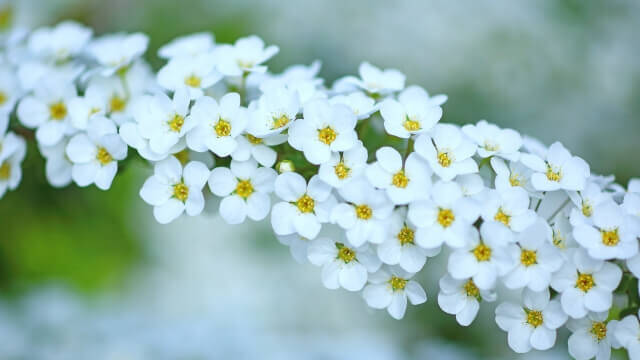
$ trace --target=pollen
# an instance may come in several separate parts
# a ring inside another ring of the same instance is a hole
[[[486,245],[481,243],[472,250],[472,252],[478,262],[490,261],[492,252],[491,248]]]
[[[0,165],[0,180],[5,180],[9,179],[11,172],[11,166],[9,162],[7,161],[6,161],[1,164]]]
[[[561,171],[554,171],[552,167],[549,165],[547,165],[547,169],[546,174],[547,179],[551,181],[558,182],[561,180],[562,176],[560,172]]]
[[[185,85],[186,85],[193,88],[199,88],[201,84],[201,78],[193,74],[189,75],[191,76],[186,77],[184,81]]]
[[[418,121],[412,120],[407,117],[407,118],[403,123],[403,127],[408,131],[417,131],[421,129],[420,124]]]
[[[273,118],[273,125],[272,130],[279,129],[287,125],[290,121],[289,117],[286,115],[281,115],[281,116],[277,118]]]
[[[508,227],[510,226],[510,224],[511,216],[505,213],[502,208],[499,208],[494,218],[494,220],[503,224]]]
[[[123,112],[126,106],[126,100],[122,98],[117,95],[113,95],[115,96],[112,96],[109,103],[109,107],[112,113],[113,112]]]
[[[173,186],[173,197],[174,197],[183,202],[185,202],[187,199],[189,195],[189,188],[182,182],[179,183]]]
[[[480,292],[478,288],[474,282],[470,279],[464,284],[463,289],[464,291],[467,296],[472,297],[479,299],[480,297]]]
[[[298,209],[301,213],[310,213],[314,211],[315,202],[314,199],[309,196],[309,195],[305,194],[297,200],[296,205]]]
[[[342,260],[343,262],[347,264],[356,259],[356,255],[355,251],[341,243],[336,243],[336,248],[337,246],[338,250],[337,258]]]
[[[536,328],[543,324],[543,315],[541,311],[531,310],[525,310],[527,315],[526,322],[533,327]]]
[[[367,205],[362,204],[364,205],[357,205],[355,209],[357,218],[364,220],[368,220],[372,217],[373,213],[372,209]]]
[[[343,161],[341,161],[336,165],[334,167],[334,171],[338,179],[342,180],[348,177],[350,173],[351,169],[345,165]]]
[[[221,119],[220,118],[216,124],[215,124],[214,128],[215,132],[218,137],[222,137],[229,136],[231,132],[231,125],[228,121]]]
[[[389,283],[393,291],[400,291],[404,290],[408,281],[408,280],[392,275],[391,280],[390,278]]]
[[[537,264],[537,252],[532,250],[530,250],[522,249],[520,258],[521,264],[527,267]]]
[[[397,235],[397,239],[398,239],[401,245],[412,244],[414,244],[415,232],[414,230],[405,225],[400,231]]]
[[[590,331],[590,333],[597,339],[595,340],[600,341],[606,338],[607,334],[607,328],[606,323],[602,322],[593,322]]]
[[[7,94],[5,92],[1,91],[0,92],[0,105],[4,105],[7,102],[8,98]]]
[[[576,287],[586,293],[587,292],[596,285],[595,284],[592,274],[588,274],[578,273],[578,277],[576,283]]]
[[[250,134],[247,134],[246,137],[249,142],[250,143],[254,145],[258,145],[263,143],[263,139],[261,138],[256,137]]]
[[[110,153],[103,147],[99,147],[96,156],[96,158],[101,165],[106,165],[112,162],[114,160],[113,159]]]
[[[319,130],[318,131],[318,139],[323,143],[327,145],[329,145],[334,142],[337,136],[337,133],[330,127],[328,126],[324,128]]]
[[[523,185],[523,181],[522,181],[517,173],[512,173],[509,178],[510,185],[514,187],[521,186]]]
[[[184,118],[178,114],[174,114],[173,116],[168,122],[169,127],[171,131],[176,132],[180,132],[181,129],[184,124]]]
[[[392,178],[392,185],[393,185],[399,188],[406,188],[409,182],[409,178],[405,175],[404,170],[400,170],[400,171],[394,174]]]
[[[499,146],[496,144],[492,143],[488,141],[485,141],[484,146],[483,146],[485,150],[492,152],[498,151],[499,150]]]
[[[439,152],[437,156],[438,163],[443,167],[447,168],[448,167],[451,165],[452,161],[447,152]]]
[[[619,242],[620,240],[618,232],[618,229],[614,229],[616,230],[601,231],[602,241],[603,244],[607,246],[616,246]]]
[[[64,119],[67,115],[67,108],[65,104],[61,101],[57,102],[49,105],[49,107],[50,117],[55,120],[59,121]]]
[[[552,242],[555,247],[562,249],[566,248],[565,237],[560,233],[556,231],[553,231]]]
[[[581,208],[582,214],[586,217],[591,217],[593,212],[593,209],[591,205],[588,201],[584,200],[582,203],[582,210]]]
[[[446,209],[440,208],[437,217],[437,222],[444,228],[448,228],[455,220],[455,216],[452,210],[448,209]]]
[[[247,199],[254,191],[254,189],[252,185],[250,180],[239,180],[238,183],[236,187],[236,194],[241,197],[245,199]]]

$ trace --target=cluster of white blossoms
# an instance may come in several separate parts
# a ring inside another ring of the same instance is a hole
[[[207,202],[219,197],[219,215],[231,225],[268,218],[279,240],[290,247],[295,259],[321,266],[321,282],[328,288],[360,292],[370,308],[385,309],[397,320],[404,316],[408,302],[416,306],[427,301],[427,294],[414,277],[432,256],[449,257],[436,298],[441,308],[465,327],[474,321],[481,305],[502,299],[495,312],[498,327],[508,333],[508,345],[516,352],[551,349],[558,329],[564,325],[570,330],[569,351],[576,359],[609,359],[612,348],[626,348],[632,359],[640,359],[639,295],[637,285],[640,274],[640,180],[632,181],[626,190],[610,178],[592,174],[588,164],[558,143],[546,146],[511,129],[502,129],[484,120],[463,126],[441,123],[446,95],[431,96],[420,86],[405,86],[405,76],[395,69],[382,70],[363,62],[358,77],[346,76],[329,86],[318,76],[319,64],[291,66],[279,75],[269,72],[265,63],[280,50],[251,35],[232,44],[216,44],[213,35],[204,33],[181,37],[160,48],[158,56],[167,62],[156,74],[142,58],[149,41],[143,33],[94,36],[89,28],[67,21],[56,26],[3,37],[0,72],[0,196],[18,186],[26,148],[23,136],[35,141],[46,160],[46,177],[53,186],[79,185],[109,189],[123,163],[139,155],[155,167],[139,192],[159,223],[170,223],[184,214],[198,216]],[[389,145],[375,149],[368,145],[374,137]]]

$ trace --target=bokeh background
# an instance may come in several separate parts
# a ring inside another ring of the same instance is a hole
[[[216,203],[209,203],[206,215],[180,220],[166,227],[154,223],[150,211],[136,194],[150,168],[132,165],[118,176],[110,192],[70,187],[55,191],[45,183],[42,160],[34,147],[29,149],[21,187],[0,200],[0,359],[215,359],[220,358],[309,359],[495,359],[566,359],[566,333],[561,333],[556,351],[516,356],[506,346],[506,334],[497,329],[492,316],[493,306],[485,306],[475,323],[465,330],[436,308],[437,282],[445,268],[436,261],[427,264],[421,279],[430,298],[426,305],[410,308],[404,320],[394,321],[384,312],[370,310],[356,294],[323,289],[318,268],[295,263],[287,249],[275,240],[266,223],[232,227],[223,223],[215,214]],[[322,76],[330,82],[343,75],[356,73],[358,64],[365,59],[381,67],[395,67],[407,74],[408,82],[422,85],[431,93],[449,94],[443,121],[465,123],[484,119],[533,135],[548,144],[558,140],[589,161],[594,172],[616,175],[621,184],[640,172],[640,41],[640,1],[587,2],[578,0],[547,0],[520,2],[506,0],[428,1],[410,0],[382,1],[135,0],[14,0],[16,23],[31,26],[49,25],[70,18],[94,27],[97,34],[119,31],[143,31],[152,37],[147,58],[156,69],[162,64],[155,55],[157,48],[174,37],[192,32],[213,31],[218,42],[228,42],[253,33],[282,48],[270,65],[277,72],[292,64],[322,60]]]

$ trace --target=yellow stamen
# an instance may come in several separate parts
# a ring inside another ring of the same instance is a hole
[[[344,263],[348,264],[356,258],[356,254],[355,251],[350,248],[347,247],[340,243],[336,243],[336,247],[338,247],[338,251],[337,258],[341,259]]]
[[[620,237],[619,239],[618,229],[614,229],[616,230],[601,231],[602,241],[603,244],[607,246],[615,246],[619,243]]]
[[[527,314],[527,317],[526,322],[532,326],[532,327],[536,328],[543,324],[543,315],[541,311],[531,310],[525,310]]]
[[[588,201],[584,200],[582,203],[582,212],[585,217],[591,217],[593,212],[593,209],[591,205]]]
[[[295,203],[298,209],[301,213],[308,213],[313,212],[315,204],[315,200],[308,195],[306,194],[304,195],[298,199],[296,203]]]
[[[606,338],[607,334],[607,328],[606,323],[602,322],[593,322],[592,325],[590,332],[595,337],[597,341],[600,341]]]
[[[373,212],[371,208],[367,205],[362,204],[364,205],[359,205],[355,207],[357,219],[358,218],[364,220],[369,220],[372,216]]]
[[[65,104],[61,101],[49,105],[50,117],[55,120],[63,120],[67,115],[67,108]]]
[[[274,120],[272,130],[278,129],[283,127],[287,125],[290,121],[290,119],[285,115],[281,115],[280,117],[272,119]]]
[[[408,131],[416,131],[420,130],[420,124],[418,121],[412,120],[411,119],[407,117],[405,121],[403,123],[403,127]]]
[[[197,76],[193,74],[185,78],[184,82],[187,86],[195,88],[199,88],[201,84],[201,79]]]
[[[222,137],[229,136],[231,132],[231,125],[228,121],[221,119],[220,118],[216,124],[215,124],[214,128],[215,132],[218,137]]]
[[[548,180],[556,182],[558,182],[561,180],[562,176],[560,172],[561,171],[554,171],[552,167],[549,165],[547,165],[547,170],[546,175]]]
[[[521,264],[527,267],[537,264],[537,252],[535,251],[530,250],[522,249],[520,258]]]
[[[258,145],[263,143],[263,139],[261,138],[256,137],[250,134],[247,134],[246,137],[249,142],[254,145]]]
[[[2,181],[9,179],[11,172],[11,166],[9,162],[7,161],[6,161],[1,164],[0,165],[0,180],[4,180]]]
[[[178,114],[174,114],[173,116],[168,122],[169,127],[171,131],[176,132],[180,132],[181,129],[184,124],[184,118]]]
[[[397,239],[398,239],[401,245],[412,244],[414,244],[415,231],[407,226],[405,224],[404,226],[397,235]]]
[[[406,188],[409,182],[409,178],[405,175],[404,170],[400,170],[400,171],[394,174],[392,178],[392,185],[393,185],[399,188]]]
[[[0,105],[4,105],[8,99],[8,97],[6,93],[2,91],[0,91]]]
[[[111,112],[123,112],[126,106],[126,100],[122,98],[117,95],[114,95],[110,100],[109,105]]]
[[[96,158],[101,165],[106,165],[112,162],[113,160],[112,156],[109,153],[104,147],[99,147],[97,153]]]
[[[245,199],[247,199],[254,191],[254,189],[252,185],[250,180],[241,180],[237,182],[236,190],[236,194],[241,197]]]
[[[490,260],[492,252],[491,248],[486,245],[482,243],[479,244],[479,245],[474,248],[472,252],[475,257],[477,261],[481,262]]]
[[[173,186],[173,196],[184,203],[187,199],[189,194],[189,188],[182,182],[179,183]]]
[[[450,226],[455,220],[455,216],[452,210],[448,209],[444,209],[440,208],[437,217],[437,221],[442,227],[446,228]]]
[[[341,161],[336,165],[334,166],[334,170],[336,175],[338,179],[342,180],[348,177],[350,173],[351,169],[345,165],[343,161]]]
[[[329,145],[334,142],[338,134],[330,127],[328,126],[324,128],[319,130],[318,131],[318,139],[323,143],[327,145]]]
[[[587,274],[579,273],[576,283],[575,287],[586,293],[587,292],[592,288],[595,286],[594,280],[592,275],[591,274]]]
[[[480,297],[480,292],[478,288],[475,284],[470,278],[464,285],[464,291],[467,296],[472,297],[479,299]]]
[[[511,216],[505,213],[502,208],[499,208],[494,218],[494,220],[503,224],[508,227],[510,226],[510,222]]]
[[[401,278],[397,277],[393,274],[390,280],[389,279],[389,284],[390,284],[393,291],[400,291],[404,290],[408,281],[408,280]]]
[[[446,168],[450,166],[452,162],[452,161],[449,156],[448,153],[444,152],[439,152],[437,156],[438,162],[441,166]]]

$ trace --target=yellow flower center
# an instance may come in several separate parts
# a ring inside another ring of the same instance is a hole
[[[392,185],[393,185],[399,188],[406,188],[409,182],[409,178],[405,175],[404,170],[399,171],[393,175],[392,180]]]
[[[420,124],[418,121],[412,120],[411,119],[407,117],[403,124],[403,127],[408,131],[416,131],[420,130]]]
[[[505,213],[502,208],[499,208],[494,218],[494,220],[503,224],[508,227],[510,226],[510,222],[511,216]]]
[[[592,325],[590,332],[597,340],[598,341],[605,339],[607,334],[607,330],[606,323],[602,322],[593,322]]]
[[[122,98],[117,95],[113,95],[110,100],[109,105],[111,112],[123,112],[126,106],[126,100]]]
[[[486,150],[492,152],[498,151],[499,150],[499,146],[496,144],[490,143],[489,141],[485,141],[484,148]]]
[[[0,91],[0,105],[4,105],[8,99],[8,97],[6,93],[2,91]]]
[[[241,180],[237,182],[236,190],[236,194],[241,197],[245,199],[247,199],[254,191],[254,189],[250,181],[251,180]]]
[[[390,284],[393,291],[400,291],[404,290],[408,281],[408,280],[401,278],[397,277],[393,274],[390,280],[389,279],[389,284]]]
[[[562,176],[560,172],[558,171],[554,171],[550,165],[547,165],[547,170],[546,175],[549,181],[559,182],[561,180]]]
[[[183,150],[177,153],[173,154],[174,158],[175,156],[184,167],[189,160],[189,151],[186,149]]]
[[[278,129],[283,127],[287,125],[290,121],[290,119],[285,115],[281,115],[280,117],[276,118],[273,119],[273,125],[272,130]]]
[[[173,196],[184,203],[187,199],[189,194],[189,188],[182,182],[179,183],[173,186]]]
[[[527,313],[527,317],[526,322],[532,326],[532,327],[536,328],[543,324],[543,315],[541,311],[531,310],[527,310],[526,313]]]
[[[9,179],[11,172],[11,166],[9,162],[7,161],[6,161],[1,164],[0,165],[0,180],[5,180]]]
[[[437,156],[438,162],[441,166],[446,168],[450,166],[452,162],[451,158],[449,157],[448,153],[444,152],[439,152]]]
[[[490,260],[492,252],[491,248],[486,245],[482,243],[481,243],[473,249],[472,252],[475,257],[477,261],[481,262]]]
[[[463,289],[467,296],[472,297],[479,299],[480,295],[480,292],[478,288],[475,284],[470,278],[464,285]]]
[[[523,185],[523,181],[520,179],[518,174],[516,173],[512,173],[509,178],[510,185],[514,187],[521,186]]]
[[[341,259],[344,263],[348,264],[356,258],[356,254],[355,251],[350,248],[347,247],[340,243],[336,243],[336,247],[338,247],[338,251],[337,258]]]
[[[552,242],[554,245],[555,246],[561,249],[567,248],[566,247],[565,240],[565,237],[560,233],[554,230],[553,233]]]
[[[96,156],[96,158],[101,165],[106,165],[113,161],[113,159],[109,152],[103,147],[99,147]]]
[[[437,222],[443,227],[446,228],[450,226],[455,220],[455,216],[452,210],[448,209],[444,209],[440,208],[438,214],[437,218]]]
[[[258,145],[263,143],[263,139],[261,138],[256,137],[250,134],[247,134],[246,137],[249,142],[254,145]]]
[[[330,127],[328,126],[324,128],[319,130],[318,131],[318,139],[323,143],[327,145],[329,145],[334,142],[338,134]]]
[[[201,78],[193,74],[185,78],[184,82],[187,86],[195,88],[199,88],[201,84]]]
[[[537,255],[536,251],[522,249],[520,258],[521,264],[527,267],[531,266],[537,263]]]
[[[214,128],[215,132],[218,137],[222,137],[229,136],[231,131],[231,125],[229,122],[222,119],[219,119],[217,123],[215,124]]]
[[[595,286],[594,280],[592,275],[591,274],[587,274],[579,273],[576,283],[576,287],[586,293],[587,292],[592,288]]]
[[[297,200],[296,205],[298,209],[301,213],[308,213],[313,212],[315,204],[315,203],[314,199],[309,196],[310,195],[305,194]]]
[[[616,230],[601,231],[602,241],[603,244],[607,246],[615,246],[619,243],[620,237],[619,239],[618,229],[614,229]]]
[[[178,114],[174,114],[173,116],[168,122],[169,127],[171,131],[176,132],[180,132],[181,129],[184,124],[184,118]]]
[[[343,161],[341,161],[336,165],[334,166],[334,170],[336,175],[338,179],[342,180],[348,177],[350,173],[351,169],[345,165]]]
[[[408,226],[404,225],[404,226],[397,235],[397,239],[398,239],[401,245],[412,244],[414,244],[415,231],[409,228]]]
[[[5,30],[9,28],[11,26],[13,18],[13,5],[12,7],[10,2],[9,4],[5,4],[0,10],[0,28],[1,30]]]
[[[359,205],[355,207],[357,219],[358,218],[364,220],[369,220],[372,216],[373,213],[371,208],[367,205],[362,204],[364,205]]]
[[[64,119],[67,115],[67,108],[65,104],[61,101],[49,105],[50,117],[55,120],[59,121]]]

